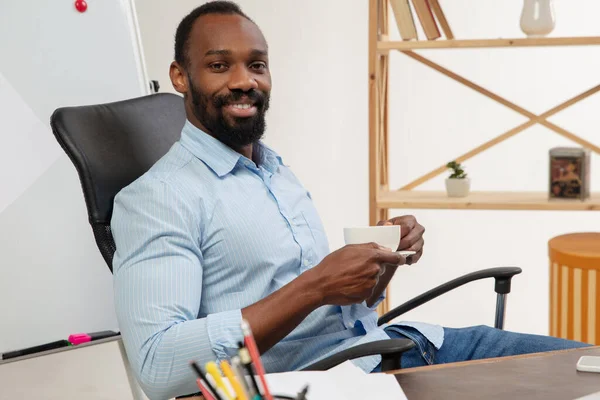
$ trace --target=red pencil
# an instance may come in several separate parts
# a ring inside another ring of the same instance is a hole
[[[203,384],[201,379],[199,378],[197,378],[196,382],[203,395],[206,400],[215,400],[215,399],[210,392]]]
[[[262,364],[260,354],[257,347],[256,343],[254,339],[249,325],[247,321],[243,319],[241,326],[244,336],[245,344],[249,352],[254,364],[262,385],[263,386],[264,396],[266,400],[274,400],[268,388],[265,376],[265,372]]]

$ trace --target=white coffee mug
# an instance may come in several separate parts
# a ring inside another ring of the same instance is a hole
[[[401,227],[398,225],[388,225],[386,226],[352,227],[344,228],[344,239],[346,244],[359,244],[375,242],[381,246],[386,247],[394,251],[398,248],[401,237]]]

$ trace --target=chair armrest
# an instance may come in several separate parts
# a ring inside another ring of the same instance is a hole
[[[438,286],[416,297],[393,309],[379,318],[378,325],[382,325],[403,314],[443,294],[470,282],[487,278],[495,278],[495,291],[500,294],[506,294],[510,292],[510,288],[511,280],[513,276],[522,272],[521,268],[515,267],[497,267],[476,271],[462,276]]]
[[[303,369],[305,371],[322,371],[327,370],[346,361],[367,356],[378,355],[382,355],[382,370],[400,369],[400,360],[402,353],[413,348],[415,343],[407,339],[389,339],[366,343],[353,347],[349,348],[317,362]]]

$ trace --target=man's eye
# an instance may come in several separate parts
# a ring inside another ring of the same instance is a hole
[[[227,67],[226,66],[224,63],[214,63],[209,66],[211,70],[215,71],[216,72],[220,72],[225,71]]]
[[[267,67],[265,63],[263,62],[259,62],[251,64],[251,68],[255,70],[260,71],[266,70]]]

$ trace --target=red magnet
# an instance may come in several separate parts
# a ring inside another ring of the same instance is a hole
[[[82,13],[86,11],[87,9],[87,2],[84,0],[76,0],[75,2],[75,6],[78,11]]]

